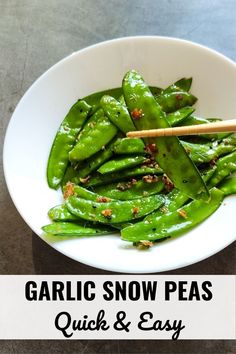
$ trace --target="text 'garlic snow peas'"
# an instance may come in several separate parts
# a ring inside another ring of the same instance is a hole
[[[176,137],[160,137],[158,138],[149,138],[145,140],[147,144],[153,144],[154,155],[156,160],[160,166],[175,185],[179,189],[194,199],[209,199],[209,193],[203,180],[198,170],[185,151],[178,138]],[[125,76],[123,80],[123,88],[125,100],[129,110],[137,129],[141,130],[159,128],[165,128],[170,126],[160,106],[156,101],[148,87],[141,76],[135,71],[129,71]]]

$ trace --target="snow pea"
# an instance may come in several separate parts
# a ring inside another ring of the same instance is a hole
[[[97,225],[99,226],[92,226],[90,225],[88,226],[83,223],[61,222],[56,222],[42,227],[42,230],[48,234],[50,234],[58,236],[93,236],[109,234],[111,233],[111,229],[105,226]]]
[[[47,170],[47,179],[49,187],[52,188],[57,189],[60,184],[66,170],[69,161],[68,154],[75,145],[77,136],[89,113],[91,108],[84,100],[79,100],[73,105],[66,116],[61,124],[59,129],[54,140],[50,153],[48,161]]]
[[[229,177],[223,180],[221,184],[220,184],[218,188],[223,192],[225,196],[232,195],[232,194],[236,194],[236,178],[234,175],[233,177]]]
[[[143,240],[147,240],[154,241],[171,235],[171,237],[180,235],[196,226],[207,218],[218,209],[222,202],[224,194],[217,188],[210,189],[210,198],[207,202],[202,200],[194,200],[180,209],[177,210],[158,217],[150,222],[146,220],[135,224],[121,230],[121,239],[132,242],[137,242]]]
[[[117,129],[104,114],[103,110],[99,109],[88,121],[85,125],[78,138],[78,141],[74,148],[69,152],[69,158],[71,162],[75,162],[84,160],[95,154],[113,139],[117,132]]]
[[[117,140],[116,136],[111,142],[100,151],[95,154],[88,159],[84,161],[78,166],[77,170],[78,170],[77,174],[72,177],[76,177],[77,183],[79,183],[79,179],[88,176],[91,172],[95,170],[103,164],[113,156],[113,152],[114,144]]]
[[[135,127],[129,114],[127,107],[121,103],[111,96],[107,95],[103,96],[100,102],[101,106],[102,107],[104,111],[106,116],[109,118],[112,123],[124,133],[135,130]]]
[[[223,179],[231,174],[231,173],[236,171],[236,151],[235,151],[219,159],[216,163],[216,169],[213,175],[208,184],[209,186],[210,187],[218,185]]]
[[[79,217],[86,220],[104,223],[120,223],[135,219],[136,218],[144,216],[151,212],[155,210],[162,205],[163,201],[163,197],[159,195],[155,195],[149,197],[127,201],[114,201],[102,203],[87,200],[73,196],[69,197],[66,201],[66,205],[70,212]]]
[[[183,78],[177,81],[173,84],[172,84],[165,89],[163,90],[161,94],[164,94],[179,91],[184,91],[188,92],[190,90],[192,82],[192,78]]]
[[[159,180],[155,182],[149,183],[140,180],[135,183],[130,182],[126,183],[127,182],[119,183],[113,183],[98,187],[94,189],[95,192],[101,195],[111,198],[121,200],[130,200],[147,196],[159,193],[164,188],[164,184],[162,180]]]
[[[164,112],[169,113],[173,112],[177,110],[186,106],[192,106],[195,102],[196,104],[197,99],[195,96],[187,92],[181,91],[177,91],[179,92],[174,92],[163,94],[162,94],[156,98],[156,100],[161,107]]]
[[[102,194],[95,193],[92,191],[82,187],[79,185],[74,185],[72,184],[73,187],[72,188],[73,195],[87,200],[95,201],[99,201],[100,199],[104,201],[103,199],[105,196],[100,195]],[[64,188],[64,192],[66,191],[67,187],[66,185]],[[113,200],[111,198],[107,198],[111,201]]]
[[[214,145],[214,143],[209,145],[205,144],[198,144],[181,141],[181,142],[185,149],[189,154],[191,160],[197,164],[206,163],[211,161],[221,156],[231,152],[235,150],[236,148],[236,141],[235,137],[225,138],[219,145],[218,143]]]
[[[145,154],[145,145],[142,140],[143,139],[135,138],[131,138],[133,139],[128,138],[124,138],[122,139],[118,139],[114,145],[114,153],[117,154]]]
[[[154,86],[150,86],[150,90],[154,96],[159,96],[163,90],[162,88]]]
[[[171,126],[175,126],[179,124],[194,112],[195,110],[194,108],[186,106],[186,107],[181,108],[178,110],[172,113],[169,113],[166,117],[166,118]]]
[[[84,199],[96,201],[99,196],[91,191],[84,188],[78,185],[74,185],[73,190],[74,188],[74,195],[76,196]],[[66,186],[65,187],[66,189]]]
[[[99,173],[103,174],[115,172],[130,168],[131,167],[133,167],[139,165],[145,161],[147,159],[143,156],[134,156],[130,155],[132,156],[122,156],[112,160],[110,160],[101,166],[98,170]]]
[[[163,173],[163,171],[158,167],[139,166],[137,167],[131,168],[126,170],[122,170],[117,173],[112,173],[101,175],[102,174],[97,174],[91,177],[85,184],[88,187],[92,187],[109,183],[121,181],[129,179],[133,177],[148,175],[149,174],[154,175],[159,175]],[[79,182],[75,177],[72,181],[72,182],[76,183],[80,183]]]
[[[162,208],[159,209],[152,213],[147,216],[144,220],[152,221],[153,220],[157,217],[162,215],[168,212],[174,211],[183,206],[189,199],[189,198],[186,194],[181,192],[179,189],[175,188],[173,190],[166,195],[165,196],[164,204],[163,204]],[[205,183],[207,183],[214,173],[214,168],[210,168],[202,172],[202,177]]]
[[[48,215],[51,220],[56,221],[72,221],[80,219],[76,216],[70,213],[65,204],[61,204],[52,208],[48,211]]]
[[[117,99],[122,95],[122,88],[120,87],[116,88],[101,91],[94,93],[91,94],[84,97],[83,98],[88,104],[92,106],[99,105],[100,103],[101,98],[105,95],[109,95]]]
[[[72,221],[80,219],[81,220],[78,216],[73,215],[68,209],[65,204],[61,204],[59,205],[54,207],[49,210],[48,215],[52,221]],[[78,185],[74,185],[72,184],[73,185],[72,190],[73,195],[82,198],[89,200],[96,201],[100,199],[98,198],[103,198],[102,196],[98,194],[84,188]],[[65,193],[67,189],[67,185],[63,187],[63,192]],[[108,199],[112,200],[111,198]],[[70,186],[71,189],[71,184]]]
[[[197,198],[208,198],[209,194],[205,184],[198,170],[189,157],[177,137],[159,137],[145,140],[149,143],[154,143],[156,147],[155,159],[167,175],[175,185],[179,189],[194,199]],[[130,71],[125,76],[123,83],[123,87],[124,95],[128,109],[132,113],[135,109],[142,113],[140,119],[135,119],[134,123],[139,130],[157,128],[163,128],[170,127],[161,108],[157,101],[154,98],[141,76],[135,71]]]
[[[73,166],[69,164],[70,165],[68,165],[63,178],[61,183],[61,187],[63,187],[68,182],[73,180],[78,175],[78,171],[75,168],[75,166]]]
[[[110,95],[115,98],[118,99],[122,94],[122,89],[120,86],[119,88],[115,88],[102,91],[94,93],[83,98],[88,104],[92,106],[92,108],[90,114],[94,114],[100,107],[101,109],[100,102],[102,96],[106,95]]]

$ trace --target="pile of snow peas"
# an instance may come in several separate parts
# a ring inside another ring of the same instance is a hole
[[[233,174],[236,170],[236,137],[229,133],[222,133],[196,136],[149,138],[143,139],[125,137],[129,131],[176,126],[209,123],[220,118],[204,118],[195,116],[193,106],[198,99],[190,92],[192,78],[182,78],[164,89],[157,87],[149,87],[139,73],[131,69],[123,78],[122,87],[92,94],[77,101],[71,108],[61,124],[52,145],[47,166],[47,179],[49,187],[55,189],[62,188],[63,203],[50,209],[48,213],[52,223],[41,228],[48,234],[59,236],[91,236],[108,234],[119,230],[123,240],[131,242],[139,248],[149,248],[155,243],[184,233],[202,222],[218,209],[225,196],[236,193],[236,178]]]

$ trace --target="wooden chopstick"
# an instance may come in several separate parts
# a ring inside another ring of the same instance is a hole
[[[133,138],[136,137],[153,137],[172,136],[193,135],[206,134],[224,132],[236,132],[236,119],[231,120],[210,123],[208,124],[201,124],[189,126],[173,127],[161,129],[157,129],[137,131],[132,131],[127,133],[127,137]]]

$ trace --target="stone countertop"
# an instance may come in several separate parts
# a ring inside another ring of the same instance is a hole
[[[89,45],[108,39],[131,35],[157,35],[178,37],[194,41],[218,50],[232,59],[236,60],[236,2],[232,0],[221,1],[193,0],[161,0],[157,1],[149,0],[109,0],[49,0],[45,1],[15,0],[0,0],[0,83],[1,141],[3,141],[7,125],[16,105],[28,87],[48,68],[67,55]],[[60,254],[46,244],[29,229],[20,216],[12,203],[5,184],[1,162],[0,184],[0,210],[1,226],[0,249],[0,274],[109,274],[76,262]],[[233,341],[186,341],[174,343],[170,341],[133,341],[132,344],[128,341],[49,341],[0,341],[0,353],[5,354],[17,353],[21,354],[26,353],[119,353],[209,353],[214,354],[225,353],[230,354],[234,352]],[[199,263],[165,274],[236,274],[236,246],[235,242],[219,253]]]

